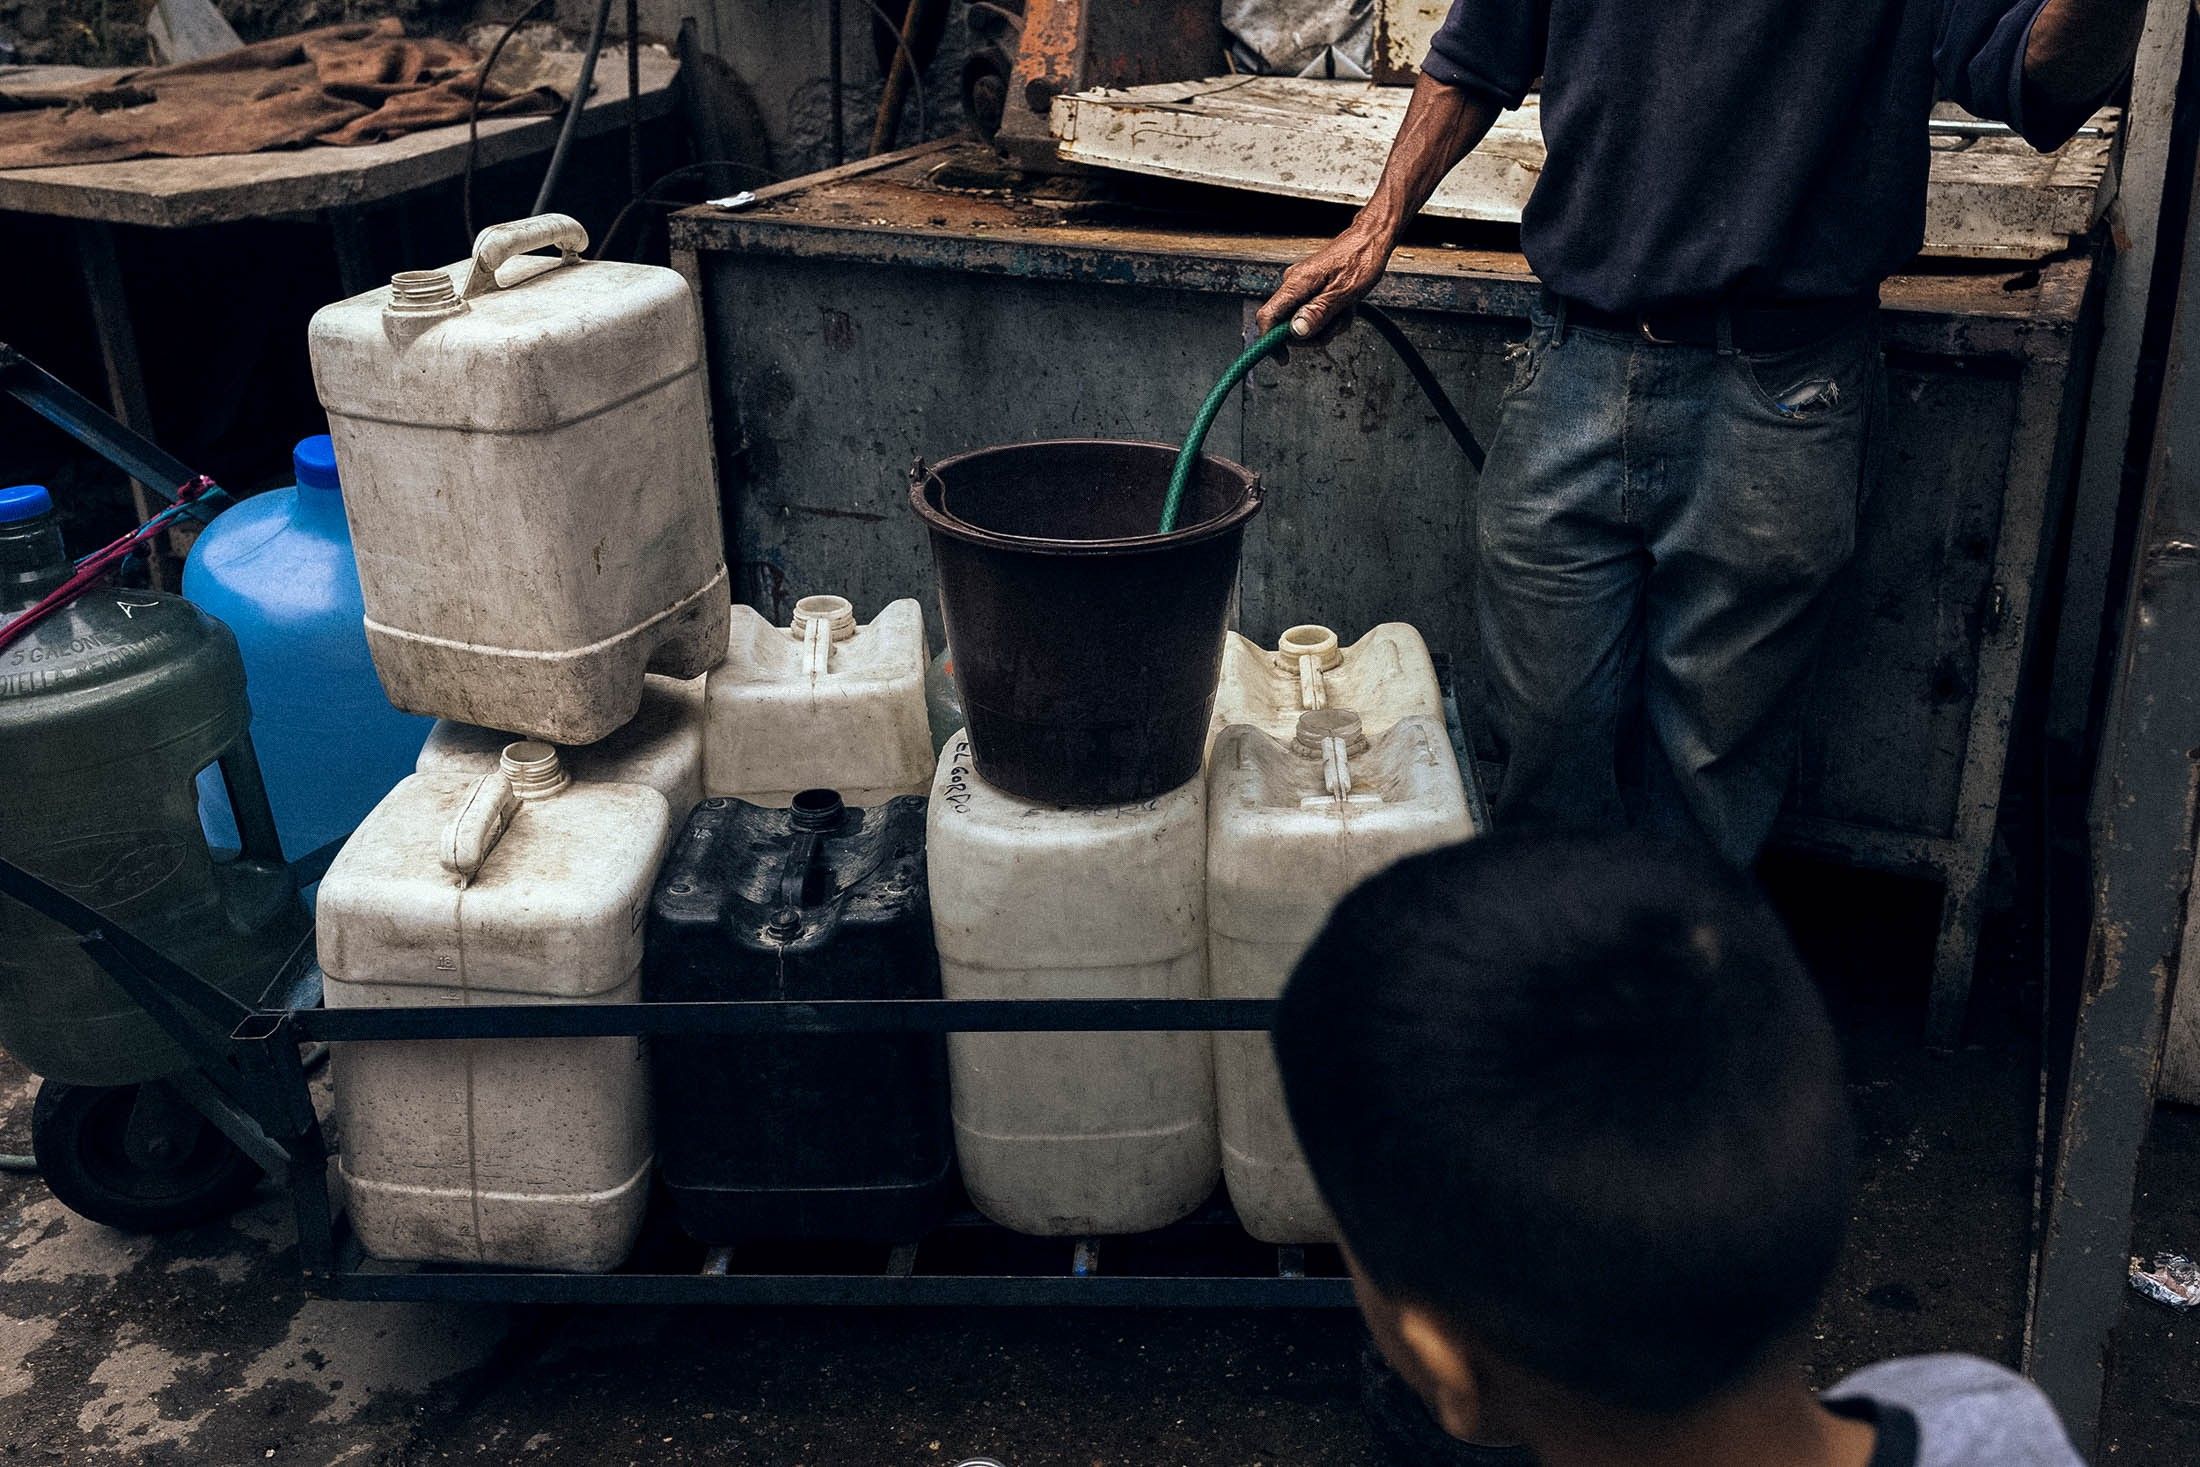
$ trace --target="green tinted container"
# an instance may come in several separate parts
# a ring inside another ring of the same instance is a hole
[[[251,743],[243,664],[229,629],[178,596],[103,588],[89,592],[0,652],[0,852],[233,995],[254,999],[307,929],[305,913],[286,871]],[[188,1067],[186,1055],[81,949],[69,930],[0,897],[0,1046],[42,1077],[74,1084],[122,1085],[160,1078]],[[19,486],[0,490],[0,624],[60,583],[71,568],[45,491]],[[217,862],[200,828],[195,783],[199,771],[218,763],[238,818],[244,852]]]

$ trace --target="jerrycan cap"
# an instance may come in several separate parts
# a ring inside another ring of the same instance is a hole
[[[1336,667],[1343,661],[1339,638],[1333,630],[1319,625],[1306,624],[1288,628],[1279,639],[1276,653],[1277,661],[1287,669],[1296,670],[1300,665],[1300,659],[1312,656],[1319,671],[1327,671]]]
[[[45,486],[33,484],[0,487],[0,524],[18,523],[51,512],[53,507],[50,494]]]
[[[1301,754],[1318,757],[1323,751],[1325,743],[1332,739],[1342,739],[1348,754],[1364,753],[1370,746],[1364,733],[1362,717],[1353,710],[1336,708],[1325,708],[1300,714],[1296,727],[1294,747]]]
[[[294,447],[293,460],[295,479],[300,486],[333,491],[341,489],[332,439],[327,433],[301,439]]]

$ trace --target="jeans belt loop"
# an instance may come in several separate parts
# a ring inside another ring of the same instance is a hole
[[[1566,338],[1568,326],[1568,298],[1544,286],[1541,295],[1543,307],[1553,318],[1551,345],[1555,347],[1563,344]]]
[[[1730,305],[1722,304],[1716,312],[1716,340],[1719,353],[1724,356],[1736,355],[1734,321],[1734,310]]]

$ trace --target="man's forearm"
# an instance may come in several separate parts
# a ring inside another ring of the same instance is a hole
[[[2120,81],[2132,64],[2146,15],[2146,0],[2047,0],[2031,26],[2024,61],[2024,97],[2028,117],[2042,111],[2075,127],[2083,119],[2072,116],[2090,106]]]
[[[1416,82],[1409,108],[1395,140],[1380,181],[1356,223],[1395,242],[1450,171],[1482,140],[1496,120],[1498,109],[1489,100],[1473,92],[1444,84],[1424,74]]]

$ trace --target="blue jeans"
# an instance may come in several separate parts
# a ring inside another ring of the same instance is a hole
[[[1747,868],[1767,840],[1795,763],[1799,693],[1826,625],[1831,582],[1853,554],[1885,408],[1885,386],[1875,318],[1798,350],[1768,355],[1677,345],[1575,326],[1539,307],[1504,402],[1478,495],[1478,614],[1493,727],[1508,762],[1495,814],[1499,823],[1609,829],[1633,823],[1668,837],[1703,841],[1734,865]]]

